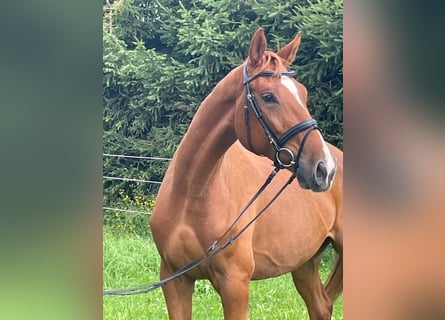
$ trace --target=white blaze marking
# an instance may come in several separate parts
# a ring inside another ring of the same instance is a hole
[[[286,76],[282,76],[281,78],[281,82],[284,87],[286,87],[297,100],[299,105],[304,108],[304,105],[299,95],[299,93],[297,87],[293,81],[292,80],[292,79]]]
[[[330,174],[335,168],[336,164],[335,165],[335,161],[328,147],[321,134],[318,130],[313,130],[317,132],[321,139],[323,144],[323,152],[325,160],[327,172],[328,172],[326,179],[327,181],[327,179]]]
[[[335,169],[336,165],[334,158],[331,153],[328,147],[321,134],[318,130],[313,130],[316,131],[320,138],[322,142],[323,147],[322,147],[324,158],[324,160],[326,164],[326,168],[328,173],[326,177],[326,182],[331,172]],[[303,108],[305,108],[305,106],[301,99],[299,95],[298,89],[294,82],[292,79],[286,76],[282,76],[281,79],[281,84],[288,89],[298,102],[299,105]]]

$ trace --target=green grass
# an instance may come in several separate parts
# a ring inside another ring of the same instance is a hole
[[[105,230],[103,239],[104,269],[104,287],[108,289],[124,288],[157,281],[159,277],[159,256],[151,238],[141,238],[137,236],[121,235],[115,235]],[[291,277],[288,273],[280,277],[259,281],[252,281],[250,288],[250,319],[266,320],[287,319],[308,319],[306,306],[294,287]],[[160,288],[149,293],[132,296],[105,296],[103,300],[103,319],[110,320],[157,319],[168,319],[165,302]],[[223,313],[219,296],[207,280],[196,281],[195,291],[193,299],[193,320],[223,319]],[[322,260],[321,273],[324,280],[329,273],[331,261],[329,252]],[[338,320],[343,319],[342,305],[343,306],[342,296],[335,302],[333,319]]]

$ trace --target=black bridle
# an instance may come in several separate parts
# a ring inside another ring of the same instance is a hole
[[[270,77],[277,73],[273,71],[263,71],[249,77],[247,69],[247,64],[244,64],[243,71],[243,83],[246,93],[246,104],[244,107],[245,123],[247,131],[247,138],[250,150],[253,151],[253,147],[251,139],[250,127],[249,104],[255,115],[265,132],[267,138],[276,151],[274,165],[278,168],[289,167],[293,165],[298,168],[300,157],[305,143],[311,131],[315,129],[320,130],[316,121],[317,120],[311,119],[305,120],[295,125],[289,129],[278,138],[262,114],[261,110],[258,106],[255,97],[252,93],[249,84],[250,82],[259,77]],[[306,130],[307,130],[301,142],[297,155],[295,156],[293,152],[289,149],[284,147],[284,144],[292,137]],[[284,162],[280,156],[284,153],[287,153],[290,157],[290,162]],[[281,72],[280,76],[294,76],[294,71],[286,71]]]

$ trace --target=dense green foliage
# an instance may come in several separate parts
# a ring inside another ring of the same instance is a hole
[[[303,34],[302,43],[297,59],[292,68],[297,71],[297,77],[309,90],[309,104],[313,117],[320,122],[326,139],[342,148],[342,67],[342,32],[343,6],[341,0],[293,0],[284,2],[277,0],[230,1],[194,0],[175,1],[171,0],[104,0],[103,71],[104,105],[103,123],[104,131],[104,152],[109,153],[171,157],[201,101],[225,74],[245,59],[252,34],[260,26],[264,27],[268,38],[270,49],[275,50],[286,44],[300,30]],[[168,162],[104,158],[104,175],[161,181]],[[136,195],[148,195],[156,191],[156,185],[106,180],[104,184],[106,204],[120,200],[122,193],[133,199]]]

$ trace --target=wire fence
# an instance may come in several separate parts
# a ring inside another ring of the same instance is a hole
[[[133,210],[120,208],[108,207],[104,206],[103,209],[104,210],[112,211],[125,212],[139,214],[151,215],[151,212],[137,210]]]
[[[150,160],[154,160],[169,161],[173,159],[169,158],[161,157],[143,156],[126,155],[112,154],[108,154],[106,153],[102,155],[105,157],[111,157],[124,158],[139,159]]]
[[[154,181],[150,180],[136,179],[131,178],[115,177],[103,176],[104,179],[113,180],[125,181],[138,182],[147,183],[156,184],[160,184],[163,182],[161,181]]]
[[[150,160],[167,161],[171,161],[171,158],[162,157],[144,156],[127,155],[117,154],[112,154],[104,153],[102,157],[110,157],[128,159]],[[154,184],[159,185],[163,182],[161,181],[148,180],[123,177],[119,177],[103,176],[103,180],[112,180],[125,181],[143,183]],[[137,210],[133,210],[124,208],[120,208],[104,206],[101,208],[105,211],[114,211],[130,213],[136,214],[140,214],[151,215],[151,212]]]

